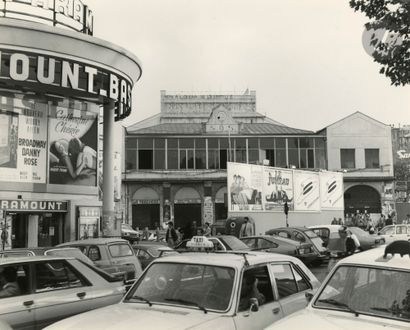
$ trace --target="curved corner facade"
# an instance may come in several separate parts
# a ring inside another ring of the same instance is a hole
[[[131,92],[134,84],[141,76],[141,67],[138,59],[126,50],[105,41],[83,34],[35,23],[13,19],[0,18],[0,226],[2,231],[7,233],[7,239],[0,248],[48,246],[83,237],[100,236],[105,222],[108,227],[116,227],[109,209],[103,209],[103,193],[113,196],[104,186],[113,189],[112,171],[102,171],[103,164],[109,169],[113,160],[106,161],[102,155],[110,155],[113,141],[112,126],[115,120],[120,120],[131,113]],[[114,204],[107,203],[109,208]]]

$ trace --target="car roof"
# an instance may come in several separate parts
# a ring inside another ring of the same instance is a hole
[[[75,247],[69,246],[51,246],[49,247],[37,247],[17,248],[13,248],[8,250],[0,251],[0,253],[6,253],[11,252],[11,253],[15,252],[19,253],[20,252],[26,252],[24,251],[36,253],[40,252],[41,253],[51,250],[67,250],[65,249],[74,250],[79,250]]]
[[[249,266],[276,261],[293,261],[299,264],[299,260],[290,256],[282,254],[248,251],[250,252],[208,252],[210,253],[202,252],[184,252],[177,255],[171,255],[164,259],[160,258],[153,262],[180,263],[187,263],[220,266],[239,268],[243,267],[244,263],[248,262]]]
[[[88,239],[72,241],[60,244],[56,247],[61,247],[77,245],[97,245],[115,243],[119,242],[124,243],[128,243],[128,241],[120,238],[92,238]]]
[[[168,248],[172,250],[172,248],[171,248],[166,245],[159,243],[154,244],[152,243],[140,243],[136,244],[133,244],[132,247],[135,248]]]
[[[75,258],[71,257],[65,257],[61,256],[57,257],[53,256],[28,256],[26,257],[14,257],[0,258],[0,266],[12,264],[17,263],[21,263],[37,261],[58,260],[66,259],[75,260]]]
[[[410,259],[409,255],[405,255],[402,257],[397,253],[393,256],[389,253],[386,258],[383,258],[385,249],[388,245],[383,245],[378,247],[371,249],[367,251],[361,252],[345,258],[338,262],[338,265],[350,265],[352,264],[364,266],[374,266],[386,268],[395,268],[404,269],[410,271]]]
[[[244,237],[244,239],[253,238],[266,238],[267,240],[271,240],[282,241],[289,244],[295,245],[299,245],[300,243],[297,241],[287,238],[279,236],[273,235],[255,235],[253,236],[248,236]]]
[[[311,229],[306,227],[300,226],[297,226],[293,227],[281,227],[270,229],[273,230],[297,230],[304,231],[309,230]],[[268,231],[270,231],[269,229]]]
[[[313,229],[319,229],[324,228],[328,229],[333,232],[335,232],[339,231],[340,227],[342,227],[342,225],[331,225],[324,224],[326,225],[319,225],[309,226],[308,228],[312,230]]]

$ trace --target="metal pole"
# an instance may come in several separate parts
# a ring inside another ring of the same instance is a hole
[[[104,104],[103,111],[103,224],[103,236],[108,237],[113,237],[120,236],[120,226],[116,226],[115,222],[114,201],[114,180],[113,169],[114,161],[113,163],[114,151],[114,114],[115,104],[113,100],[111,100]]]

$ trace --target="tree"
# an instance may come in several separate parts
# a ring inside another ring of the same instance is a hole
[[[391,80],[391,84],[396,86],[410,84],[410,39],[410,0],[350,0],[350,5],[354,10],[362,12],[371,20],[364,25],[370,37],[371,54],[376,62],[382,65],[380,73],[385,75]]]

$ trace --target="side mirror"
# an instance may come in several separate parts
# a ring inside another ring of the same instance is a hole
[[[309,292],[307,292],[305,293],[305,297],[308,303],[309,302],[312,300],[313,297],[313,294]]]

